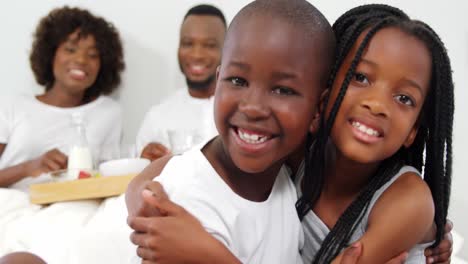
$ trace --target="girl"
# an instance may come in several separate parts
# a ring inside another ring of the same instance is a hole
[[[351,242],[359,240],[365,250],[358,263],[383,263],[400,252],[408,250],[421,241],[429,230],[434,218],[437,226],[436,245],[441,240],[447,210],[450,176],[451,133],[453,110],[453,88],[449,61],[441,41],[427,25],[410,19],[400,10],[385,5],[365,5],[351,10],[338,19],[334,26],[335,33],[338,38],[337,58],[330,82],[331,89],[323,106],[322,121],[310,153],[306,153],[305,174],[302,178],[304,165],[298,169],[298,191],[304,194],[297,204],[298,212],[303,221],[306,239],[302,252],[305,263],[329,263],[338,256],[342,249]],[[200,230],[192,219],[178,207],[161,200],[154,203],[163,207],[171,220],[157,222],[165,232],[168,226],[189,229],[184,223],[192,223],[193,230]],[[164,255],[166,259],[181,259],[166,244],[177,245],[177,252],[188,247],[173,241],[178,235],[164,232],[155,236],[166,240],[155,244],[155,254],[147,254],[148,258]],[[205,243],[199,243],[191,248],[192,258],[185,255],[184,259],[200,260],[202,255],[197,253],[209,251]],[[423,247],[417,247],[409,253],[408,262],[424,263]],[[429,187],[421,180],[416,169],[421,170],[424,165],[424,179]],[[142,242],[140,252],[148,249]],[[150,202],[152,197],[145,193],[145,199]],[[197,238],[203,236],[201,232],[196,231]],[[424,149],[427,154],[423,162]],[[431,192],[434,197],[434,207]]]
[[[304,178],[298,189],[303,194],[297,206],[305,231],[315,235],[308,235],[303,253],[307,262],[314,258],[313,263],[330,263],[348,243],[358,240],[363,244],[364,251],[358,263],[382,263],[401,251],[410,249],[407,263],[425,263],[422,247],[413,245],[422,242],[434,219],[437,227],[435,246],[442,240],[449,199],[451,171],[451,136],[454,104],[453,99],[453,86],[449,59],[442,42],[436,34],[428,25],[411,19],[399,9],[383,5],[365,5],[351,10],[338,19],[334,25],[335,35],[339,36],[336,63],[330,79],[333,84],[329,96],[330,100],[325,100],[321,124],[310,153],[306,154],[306,165]],[[418,173],[424,168],[424,182]]]
[[[68,144],[73,141],[74,133],[71,123],[71,113],[81,112],[86,122],[87,136],[91,147],[98,148],[104,145],[119,145],[121,134],[121,111],[119,105],[106,95],[114,91],[120,83],[120,74],[124,68],[122,45],[117,31],[114,26],[102,18],[95,16],[88,11],[76,8],[62,7],[53,10],[41,20],[35,32],[30,57],[31,66],[37,82],[45,87],[45,93],[32,97],[22,97],[6,100],[0,106],[0,187],[7,187],[24,190],[43,173],[66,168]]]

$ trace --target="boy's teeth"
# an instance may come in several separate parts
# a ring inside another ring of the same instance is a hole
[[[352,124],[352,126],[356,127],[358,130],[362,132],[371,136],[376,136],[376,137],[380,136],[379,132],[360,123],[356,121],[353,121]]]
[[[259,144],[265,142],[268,138],[267,136],[255,134],[249,134],[244,132],[239,129],[238,130],[238,134],[240,138],[241,139],[246,142],[250,144]]]

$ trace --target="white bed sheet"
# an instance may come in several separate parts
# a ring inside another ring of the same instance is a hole
[[[10,189],[0,189],[0,239],[0,256],[16,251],[27,251],[42,257],[48,264],[79,263],[127,263],[121,259],[126,254],[134,254],[135,250],[128,238],[131,230],[126,223],[127,213],[123,195],[103,200],[91,200],[56,203],[49,206],[30,205],[27,193]],[[118,262],[108,260],[118,257]]]

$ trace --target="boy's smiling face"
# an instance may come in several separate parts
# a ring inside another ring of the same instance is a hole
[[[300,26],[294,26],[281,19],[258,15],[248,17],[231,28],[226,39],[222,60],[217,77],[217,85],[215,95],[215,122],[226,151],[236,166],[244,172],[259,173],[282,163],[287,156],[303,142],[308,131],[316,109],[318,98],[323,86],[321,75],[325,72],[321,63],[321,49],[317,47],[318,40],[304,37],[304,33]]]

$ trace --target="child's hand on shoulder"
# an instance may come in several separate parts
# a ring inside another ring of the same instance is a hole
[[[169,200],[169,198],[164,190],[163,186],[159,182],[155,181],[151,181],[146,184],[145,188],[141,193],[143,200],[140,216],[152,217],[157,216],[164,216],[168,213],[162,208],[158,207],[159,203],[157,203],[164,200]]]
[[[160,213],[158,209],[150,205],[145,198],[154,195],[162,195],[167,196],[163,188],[160,183],[153,181],[153,179],[159,175],[170,158],[170,155],[153,162],[131,181],[128,186],[125,197],[129,218],[137,216],[144,217],[158,216]],[[143,196],[143,192],[147,194]]]
[[[158,208],[161,214],[160,217],[139,217],[137,216],[129,218],[129,225],[134,231],[130,237],[131,242],[137,246],[137,254],[143,261],[143,263],[153,263],[154,260],[161,264],[170,263],[193,263],[193,260],[197,260],[197,263],[225,263],[240,264],[236,257],[219,241],[208,233],[196,218],[182,207],[170,201],[159,183],[153,186],[160,190],[155,193],[145,189],[142,193],[143,198],[151,207]],[[184,255],[179,253],[184,251]]]
[[[161,212],[155,205],[155,199],[162,198],[168,199],[167,195],[164,190],[162,186],[159,182],[153,181],[149,181],[143,185],[143,190],[142,188],[141,195],[142,199],[141,200],[140,207],[136,209],[136,215],[134,216],[151,217],[165,215],[165,212]]]

